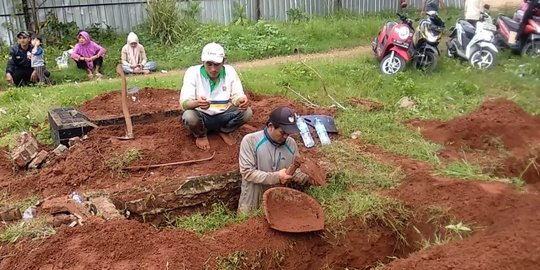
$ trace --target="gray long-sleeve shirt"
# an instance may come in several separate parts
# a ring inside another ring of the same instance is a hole
[[[284,144],[278,145],[271,141],[263,130],[246,135],[242,140],[240,147],[239,161],[240,171],[242,176],[241,193],[239,201],[238,212],[245,212],[259,208],[263,192],[272,185],[276,185],[280,183],[278,172],[280,170],[289,167],[292,163],[297,152],[297,145],[294,139],[289,136]],[[293,181],[303,182],[310,177],[297,170],[293,176]]]

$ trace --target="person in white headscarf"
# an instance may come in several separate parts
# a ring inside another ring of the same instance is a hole
[[[155,62],[149,61],[147,59],[145,51],[144,46],[139,43],[138,37],[134,32],[129,32],[127,39],[127,44],[123,46],[121,52],[121,56],[122,66],[124,73],[129,74],[148,74],[156,69],[156,65]]]

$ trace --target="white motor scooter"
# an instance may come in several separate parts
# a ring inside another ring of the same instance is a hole
[[[450,38],[447,42],[447,56],[452,58],[458,56],[468,60],[473,67],[481,69],[489,69],[495,65],[497,56],[498,50],[494,43],[495,39],[496,27],[493,23],[493,21],[487,10],[489,10],[489,5],[484,5],[485,11],[481,13],[480,20],[476,23],[476,27],[467,21],[462,19],[458,19],[455,26],[450,29],[451,33]]]

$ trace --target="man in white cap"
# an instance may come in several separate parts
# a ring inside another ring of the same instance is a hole
[[[202,64],[196,65],[189,68],[185,73],[180,94],[180,104],[183,111],[182,121],[192,133],[196,139],[196,146],[207,151],[210,147],[206,132],[213,131],[217,131],[221,138],[229,145],[233,145],[236,141],[229,134],[250,120],[253,114],[239,78],[237,73],[232,66],[224,64],[225,60],[225,52],[222,46],[216,43],[210,43],[205,45],[202,51],[201,58]]]

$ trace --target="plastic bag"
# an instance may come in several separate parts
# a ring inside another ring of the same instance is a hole
[[[56,58],[57,69],[64,69],[68,68],[68,64],[70,56],[72,52],[72,49],[65,51],[61,54],[63,55]]]

